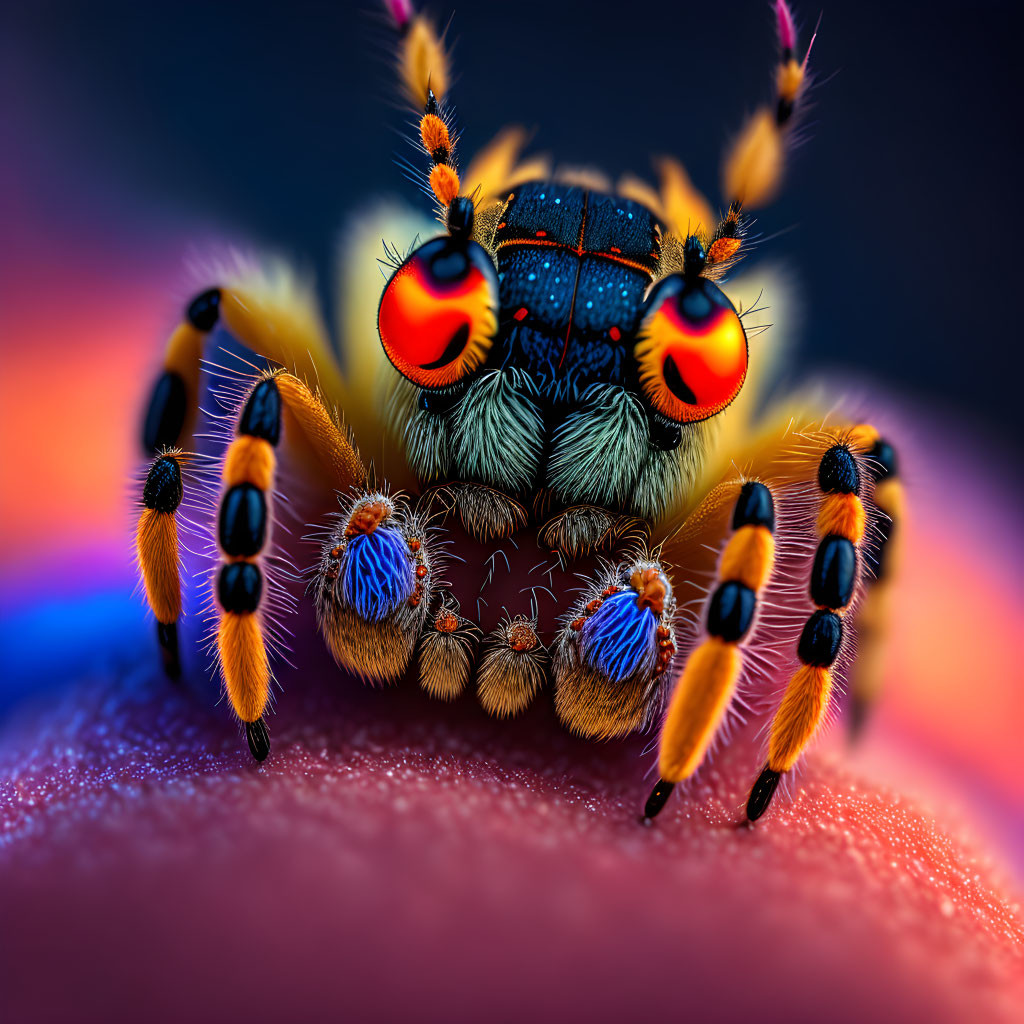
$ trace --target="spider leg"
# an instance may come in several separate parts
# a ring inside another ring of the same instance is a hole
[[[865,426],[858,428],[864,438],[865,460],[868,472],[874,481],[873,499],[879,513],[873,529],[869,529],[863,544],[863,560],[866,579],[864,596],[857,609],[853,624],[857,640],[857,658],[853,665],[850,679],[851,701],[849,728],[852,740],[858,737],[880,691],[893,576],[898,572],[900,523],[904,516],[903,486],[899,478],[896,452],[892,445]]]
[[[290,412],[289,424],[294,423],[315,449],[336,488],[347,488],[365,476],[358,455],[318,398],[297,377],[279,370],[262,376],[251,389],[237,420],[236,435],[226,453],[222,469],[224,489],[220,499],[217,538],[222,558],[216,584],[218,613],[217,646],[222,679],[226,695],[245,730],[251,753],[260,762],[270,753],[269,735],[262,717],[269,701],[271,677],[263,612],[265,586],[261,561],[269,543],[272,496],[276,466],[275,450],[281,438],[283,410]]]
[[[645,804],[644,817],[650,820],[660,812],[676,784],[692,776],[701,765],[731,703],[743,665],[743,642],[751,630],[760,595],[772,574],[775,555],[775,501],[769,488],[758,480],[738,481],[715,488],[695,514],[698,521],[720,516],[723,509],[732,507],[732,533],[721,554],[717,570],[717,585],[707,603],[705,613],[707,638],[690,653],[674,689],[662,728],[659,746],[659,780]]]
[[[182,606],[176,513],[183,496],[180,459],[182,454],[175,448],[156,458],[149,470],[143,492],[143,506],[136,529],[136,552],[148,604],[156,617],[158,638],[165,672],[170,678],[177,678],[181,671],[177,625]]]
[[[252,352],[318,381],[332,402],[343,401],[342,382],[311,298],[301,293],[286,273],[278,272],[273,280],[256,272],[231,272],[224,275],[229,283],[202,291],[188,304],[183,321],[175,328],[165,348],[163,369],[154,384],[143,423],[142,440],[144,451],[155,456],[149,469],[135,543],[148,601],[157,621],[158,639],[168,675],[180,673],[176,623],[182,612],[175,513],[182,497],[181,470],[187,457],[180,450],[191,437],[199,402],[201,360],[206,339],[219,323]],[[362,466],[350,445],[331,445],[329,428],[322,426],[315,411],[301,427],[314,435],[327,431],[320,444],[321,452],[337,459],[338,464],[328,467],[339,481],[363,475]],[[295,402],[300,416],[307,403]]]
[[[820,437],[820,458],[817,469],[818,507],[816,530],[819,539],[809,574],[809,593],[815,609],[805,623],[796,649],[801,665],[792,675],[770,725],[766,764],[752,787],[746,808],[747,820],[755,821],[766,812],[782,775],[791,770],[827,716],[833,685],[833,666],[839,656],[848,626],[846,618],[856,596],[861,579],[867,516],[862,494],[867,468],[861,456],[866,441],[878,438],[873,429],[860,427],[849,431],[834,431]]]
[[[199,402],[200,368],[205,340],[220,325],[256,355],[293,370],[301,377],[317,381],[333,402],[343,401],[343,385],[317,312],[307,297],[253,275],[238,276],[238,282],[209,288],[199,293],[188,305],[183,322],[174,329],[165,347],[163,369],[154,384],[143,422],[142,444],[145,451],[153,455],[166,448],[184,444],[191,433]]]

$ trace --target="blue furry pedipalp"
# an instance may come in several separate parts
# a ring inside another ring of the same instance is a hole
[[[613,682],[621,682],[639,670],[645,663],[653,660],[655,649],[656,618],[650,608],[638,606],[636,592],[629,590],[610,595],[584,624],[582,629],[581,652],[588,664]]]
[[[370,534],[361,534],[350,540],[346,548],[343,569],[343,600],[365,620],[375,622],[383,620],[413,593],[415,584],[413,567],[409,557],[407,543],[399,531],[380,526]]]

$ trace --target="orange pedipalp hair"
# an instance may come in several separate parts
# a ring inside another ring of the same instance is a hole
[[[236,713],[243,722],[254,722],[262,716],[269,699],[270,668],[258,617],[252,613],[239,614],[225,613],[221,618],[218,629],[218,646],[223,677],[227,695]]]
[[[148,602],[159,622],[166,625],[176,622],[181,614],[182,605],[178,558],[177,527],[174,514],[147,508],[142,511],[137,525],[136,546],[139,565],[141,569]]]

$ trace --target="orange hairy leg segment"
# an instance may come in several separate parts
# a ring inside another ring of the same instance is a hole
[[[143,578],[147,601],[157,620],[157,633],[165,670],[172,678],[181,674],[176,622],[181,613],[181,590],[179,570],[177,527],[175,515],[183,496],[180,464],[181,452],[168,451],[156,458],[149,469],[143,491],[143,505],[136,531],[136,546],[138,562]]]
[[[425,150],[431,155],[444,153],[446,157],[451,149],[451,141],[448,128],[444,121],[436,114],[425,114],[420,123],[420,135]]]
[[[880,440],[880,436],[876,428],[869,424],[859,424],[851,428],[848,434],[848,439],[851,444],[855,446],[861,451],[865,453],[875,444]]]
[[[645,806],[645,817],[652,818],[662,809],[674,785],[692,776],[701,765],[730,705],[744,664],[741,644],[751,629],[759,595],[768,582],[774,565],[775,501],[769,488],[758,480],[720,484],[705,499],[706,510],[699,507],[695,514],[706,529],[722,529],[723,497],[731,498],[733,533],[718,561],[718,583],[706,607],[706,629],[710,635],[689,657],[671,699],[660,737],[659,756],[660,779]]]
[[[243,723],[253,723],[262,717],[269,700],[270,668],[260,622],[254,613],[224,613],[219,624],[217,639],[225,690],[234,710]]]
[[[223,479],[230,485],[242,483],[250,483],[264,491],[271,489],[276,465],[276,459],[272,445],[262,438],[250,436],[240,436],[230,445],[223,468]]]
[[[429,176],[429,181],[431,188],[439,202],[444,206],[448,206],[459,195],[460,183],[457,172],[447,164],[437,164],[432,169]]]
[[[448,58],[442,41],[429,21],[421,15],[415,15],[405,28],[399,55],[399,70],[408,97],[417,107],[427,108],[431,93],[442,101],[447,91],[450,75]]]
[[[159,623],[166,625],[176,622],[180,615],[182,607],[178,560],[177,527],[174,514],[147,508],[141,512],[136,531],[136,545],[139,564],[142,574],[148,603]]]
[[[174,329],[166,345],[163,364],[165,373],[175,375],[183,382],[185,407],[184,418],[177,437],[164,439],[164,444],[177,444],[184,438],[191,435],[198,407],[200,383],[200,365],[205,333],[188,322],[183,322]]]
[[[864,507],[859,497],[854,494],[830,494],[822,501],[817,522],[819,536],[834,534],[845,537],[857,544],[863,539],[865,529],[866,517]]]
[[[667,782],[676,783],[692,775],[702,762],[713,737],[720,725],[733,694],[742,663],[742,657],[737,646],[712,636],[691,654],[673,696],[663,728],[659,757],[660,777]]]
[[[366,471],[354,446],[329,412],[320,398],[295,376],[286,372],[279,372],[274,378],[287,411],[306,437],[330,475],[332,485],[341,491],[365,479]]]
[[[282,403],[277,374],[261,375],[250,389],[238,417],[236,435],[229,448],[221,471],[225,487],[221,498],[218,519],[218,542],[223,558],[215,580],[219,619],[216,637],[221,676],[225,692],[237,716],[244,724],[250,750],[257,762],[265,759],[270,749],[269,735],[262,716],[269,700],[270,669],[262,622],[264,579],[259,559],[267,544],[269,529],[269,496],[273,490],[276,459],[274,448],[280,440]]]
[[[238,717],[245,725],[250,750],[258,762],[270,755],[270,738],[262,715],[269,700],[270,667],[266,643],[263,556],[268,547],[271,524],[271,506],[277,460],[275,452],[284,426],[296,432],[317,457],[330,484],[341,491],[365,478],[365,471],[353,445],[319,396],[293,374],[280,370],[260,375],[254,382],[238,415],[236,433],[221,468],[224,485],[218,517],[218,540],[222,558],[215,582],[219,614],[217,645],[224,689]]]
[[[754,590],[759,590],[767,583],[774,561],[775,543],[771,531],[764,526],[754,525],[746,525],[736,531],[730,539],[722,556],[720,568],[720,575],[723,580],[735,580]]]
[[[804,70],[801,65],[796,59],[791,59],[779,67],[776,82],[777,92],[780,99],[790,102],[794,101],[804,79]]]
[[[794,672],[770,726],[768,763],[750,791],[746,810],[748,821],[755,821],[768,809],[781,775],[792,768],[825,719],[832,688],[831,668],[841,652],[847,628],[845,613],[853,601],[861,578],[866,516],[861,494],[869,467],[861,455],[863,442],[870,439],[868,429],[827,431],[810,440],[819,455],[815,477],[820,496],[816,528],[819,539],[808,582],[810,600],[816,607],[804,624],[796,651],[803,665]]]
[[[796,32],[787,7],[781,3],[777,7],[781,51],[775,79],[776,93],[774,106],[760,108],[749,118],[733,145],[726,159],[723,177],[727,197],[731,202],[747,207],[761,206],[771,201],[777,193],[784,171],[786,145],[805,78],[810,46],[802,62],[795,55]]]
[[[774,772],[785,772],[791,769],[820,725],[828,707],[832,683],[830,669],[820,666],[804,665],[792,676],[772,725],[769,743],[768,767]]]
[[[179,444],[191,433],[198,405],[200,366],[205,338],[220,324],[252,352],[316,382],[335,401],[344,399],[344,385],[312,293],[281,265],[263,267],[251,266],[224,270],[225,281],[198,294],[187,307],[182,323],[174,330],[166,346],[163,372],[154,386],[144,424],[143,445],[151,453]]]
[[[242,282],[238,287],[221,287],[219,310],[223,324],[230,334],[255,353],[307,380],[315,380],[320,390],[333,401],[341,401],[345,394],[344,382],[330,348],[330,343],[312,300],[303,295],[280,297],[258,282]]]
[[[724,174],[724,193],[732,200],[748,208],[763,206],[773,200],[781,183],[785,153],[782,135],[773,113],[767,109],[762,109],[753,115],[741,131],[727,159]]]

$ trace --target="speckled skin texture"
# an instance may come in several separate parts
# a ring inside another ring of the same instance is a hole
[[[153,670],[148,631],[115,628],[95,641],[74,677],[47,699],[22,705],[0,728],[0,872],[5,942],[0,1003],[8,1020],[91,1019],[613,1020],[700,1013],[702,1020],[1011,1020],[1020,1006],[1022,925],[1001,878],[960,833],[828,752],[813,755],[792,803],[781,800],[754,830],[737,826],[758,751],[742,730],[710,770],[649,829],[637,822],[647,766],[646,739],[597,745],[574,740],[559,729],[545,699],[511,724],[487,719],[470,695],[450,706],[431,701],[410,685],[371,691],[341,676],[318,644],[305,651],[271,722],[274,756],[257,768],[203,683],[174,689]],[[312,622],[301,620],[297,632],[312,637]]]

